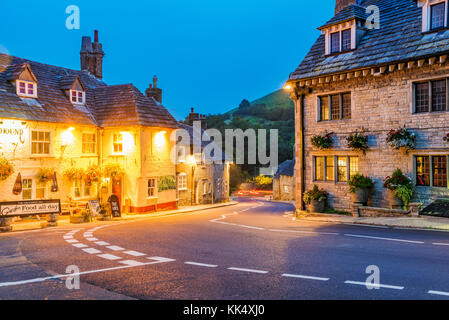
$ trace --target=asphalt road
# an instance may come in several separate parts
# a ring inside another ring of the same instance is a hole
[[[223,299],[236,300],[259,299],[445,299],[449,298],[449,233],[297,221],[292,220],[293,207],[287,204],[267,202],[256,199],[241,199],[238,205],[199,212],[122,222],[108,222],[0,235],[0,299]],[[77,266],[68,272],[80,271],[80,289],[70,290],[66,288],[67,266]],[[378,270],[378,282],[368,282],[379,286],[373,288],[366,285],[367,280],[377,279],[375,274],[365,272],[369,266],[374,271]]]

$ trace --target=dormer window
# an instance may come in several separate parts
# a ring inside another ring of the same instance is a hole
[[[37,97],[37,84],[33,82],[27,81],[17,80],[16,84],[17,88],[17,95],[22,96],[20,97],[35,98]]]
[[[81,91],[74,90],[70,90],[70,92],[71,102],[74,104],[78,104],[80,105],[85,104],[85,92]]]
[[[356,49],[357,35],[361,33],[361,25],[359,26],[360,22],[353,20],[320,28],[325,37],[325,55],[336,54],[346,52]]]
[[[448,27],[448,0],[419,0],[418,5],[420,7],[422,7],[422,32],[431,32],[443,29]]]

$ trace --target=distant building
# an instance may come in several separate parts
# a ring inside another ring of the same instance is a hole
[[[276,200],[290,201],[294,201],[296,196],[295,187],[296,182],[295,177],[295,160],[288,160],[279,165],[278,169],[273,178],[273,199]]]

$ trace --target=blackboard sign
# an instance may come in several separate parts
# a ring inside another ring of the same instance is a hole
[[[111,206],[112,215],[114,218],[118,218],[121,217],[121,213],[120,204],[118,197],[114,194],[110,196],[108,200]]]
[[[91,200],[93,201],[88,201],[88,208],[90,211],[93,217],[95,217],[99,215],[100,213],[100,201],[98,200]]]
[[[10,202],[6,202],[0,203],[0,217],[7,217],[28,216],[32,215],[55,214],[61,214],[61,209],[60,200],[42,200],[40,201],[28,201]]]

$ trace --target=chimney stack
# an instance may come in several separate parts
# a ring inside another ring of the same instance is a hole
[[[195,125],[194,124],[194,122],[199,121],[201,122],[201,129],[203,130],[207,130],[207,123],[206,116],[201,114],[197,113],[194,112],[194,108],[191,108],[191,112],[186,119],[185,123],[186,123],[191,126]]]
[[[358,0],[336,0],[335,11],[335,15],[339,13],[342,10],[348,6],[352,4],[359,4],[360,1]]]
[[[160,103],[162,103],[162,89],[158,88],[157,85],[158,80],[157,76],[154,76],[153,79],[153,84],[150,84],[148,89],[145,92],[147,97],[152,98],[153,98]]]
[[[81,62],[81,70],[86,71],[93,75],[97,78],[102,79],[103,77],[102,67],[104,55],[102,45],[99,41],[98,30],[95,29],[94,42],[91,41],[91,37],[82,37],[82,45],[80,54]]]

